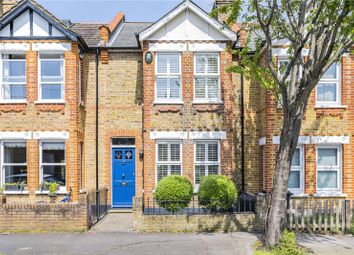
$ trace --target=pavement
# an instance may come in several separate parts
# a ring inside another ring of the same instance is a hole
[[[124,213],[117,211],[118,212],[108,214],[101,220],[90,229],[90,232],[132,232],[133,230],[133,214],[131,213]]]
[[[319,255],[354,255],[354,236],[343,236],[339,235],[335,236],[330,236],[303,234],[297,234],[297,240],[299,244],[307,248],[312,250],[314,254]]]
[[[137,255],[164,255],[169,254],[173,255],[177,254],[190,255],[203,254],[214,255],[252,255],[252,244],[258,239],[255,235],[248,233],[223,233],[201,234],[177,234],[165,233],[147,234],[128,232],[117,232],[113,233],[105,232],[88,232],[86,233],[69,233],[55,234],[51,233],[43,234],[20,234],[0,235],[0,255],[41,255],[104,255],[113,254],[118,255],[122,254]]]

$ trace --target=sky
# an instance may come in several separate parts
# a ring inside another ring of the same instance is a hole
[[[126,21],[156,21],[181,2],[183,0],[36,0],[42,5],[60,19],[69,19],[73,22],[109,22],[114,17],[117,12],[121,12],[125,13]],[[214,0],[195,0],[193,1],[209,13],[212,8]]]

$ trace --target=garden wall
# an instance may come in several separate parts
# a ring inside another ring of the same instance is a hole
[[[143,215],[142,198],[135,198],[134,201],[133,211],[134,221],[134,230],[140,232],[221,232],[254,231],[258,231],[261,229],[260,225],[257,221],[256,213],[231,213],[221,214],[223,213],[214,214],[174,215]]]
[[[3,197],[0,197],[0,233],[9,232],[62,232],[83,231],[88,229],[88,213],[87,194],[80,194],[79,202],[71,203],[20,203],[7,203]]]

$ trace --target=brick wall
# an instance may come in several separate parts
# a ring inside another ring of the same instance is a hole
[[[352,158],[354,132],[353,127],[354,105],[351,99],[354,95],[354,90],[350,87],[353,83],[354,71],[354,54],[349,54],[342,57],[341,70],[341,102],[344,107],[338,108],[316,108],[315,105],[315,89],[311,94],[306,114],[301,128],[300,136],[349,136],[350,144],[346,144],[342,145],[342,183],[343,193],[348,195],[351,200],[354,196],[354,191],[352,179],[354,171],[354,165],[351,158]],[[260,88],[260,94],[259,101],[261,102],[258,115],[260,137],[266,137],[267,143],[263,148],[265,151],[265,186],[267,191],[271,190],[273,177],[275,166],[276,154],[279,146],[272,144],[272,136],[280,136],[282,123],[282,111],[277,106],[275,96],[270,92]],[[316,145],[312,144],[304,145],[305,169],[305,193],[310,194],[316,193]],[[260,167],[260,173],[262,170],[260,165]]]
[[[155,63],[156,57],[155,52],[151,52],[155,57],[151,64],[143,63],[144,83],[144,165],[145,195],[150,196],[152,191],[155,187],[156,172],[155,165],[155,140],[150,139],[150,133],[153,131],[225,131],[227,135],[226,139],[221,141],[221,173],[233,178],[236,168],[239,164],[238,157],[234,157],[237,143],[234,139],[239,131],[234,129],[238,125],[235,116],[240,114],[235,111],[236,106],[239,102],[234,101],[235,97],[238,93],[237,83],[232,81],[233,75],[226,72],[226,68],[232,64],[232,56],[230,52],[226,51],[220,53],[220,65],[221,97],[224,103],[219,105],[215,104],[193,104],[194,86],[194,52],[181,52],[182,70],[182,95],[183,105],[172,105],[174,104],[160,105],[154,104],[155,96]],[[194,145],[193,140],[183,140],[182,149],[182,163],[183,175],[188,176],[194,183]],[[148,42],[144,42],[144,56],[148,48]],[[235,181],[239,182],[239,178]]]
[[[60,232],[83,231],[88,229],[88,210],[86,194],[80,194],[80,203],[55,204],[55,203],[8,203],[2,204],[0,199],[0,232],[51,232],[56,231]]]
[[[83,112],[80,108],[78,100],[79,77],[78,70],[78,45],[69,41],[62,41],[56,40],[50,42],[63,43],[71,43],[73,50],[65,52],[65,103],[59,104],[38,103],[38,52],[31,50],[26,52],[26,94],[27,102],[19,104],[0,104],[0,132],[19,131],[65,131],[69,132],[69,138],[66,142],[66,170],[67,190],[73,189],[73,199],[76,201],[78,197],[79,187],[79,134],[83,134],[83,126],[79,125],[79,121],[82,117]],[[30,200],[36,201],[35,193],[39,188],[39,140],[31,139],[26,141],[27,145],[27,155],[28,187],[29,195],[24,195]],[[32,48],[32,43],[40,42],[44,42],[48,43],[50,41],[39,41],[35,40],[25,42],[31,44],[30,50]],[[12,41],[2,41],[6,43]]]
[[[142,150],[142,57],[141,53],[127,52],[109,52],[108,57],[108,62],[105,64],[100,61],[99,66],[99,186],[108,188],[108,204],[111,205],[111,139],[114,137],[130,137],[135,138],[136,154],[136,192],[140,195],[142,191],[142,162],[139,158],[139,150]],[[86,88],[85,101],[86,108],[85,129],[85,188],[90,189],[95,188],[95,182],[96,178],[95,169],[95,145],[96,141],[95,124],[95,104],[96,73],[95,54],[86,54],[83,63],[84,75],[83,73],[84,87]]]

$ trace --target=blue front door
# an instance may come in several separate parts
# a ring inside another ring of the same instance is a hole
[[[135,195],[135,148],[113,148],[112,151],[112,207],[132,207],[132,199]]]

